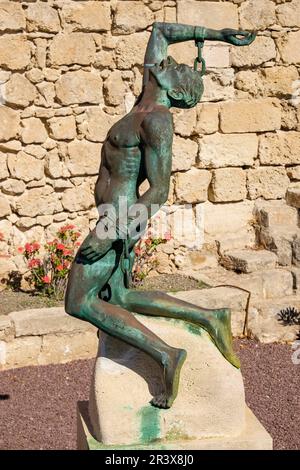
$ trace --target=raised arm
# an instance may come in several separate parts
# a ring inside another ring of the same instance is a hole
[[[153,25],[152,32],[147,47],[144,62],[144,86],[148,80],[148,68],[156,64],[161,63],[162,60],[167,58],[167,50],[169,45],[171,44],[193,40],[198,41],[210,40],[226,42],[237,46],[248,45],[255,39],[255,33],[230,29],[215,30],[199,26],[195,26],[173,23],[165,23],[155,22]]]

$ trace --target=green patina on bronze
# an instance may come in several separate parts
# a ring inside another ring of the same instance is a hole
[[[140,409],[138,415],[141,419],[140,430],[140,444],[146,444],[158,440],[160,435],[160,410],[150,405],[147,405]]]
[[[152,405],[161,408],[169,408],[177,397],[180,371],[187,352],[167,344],[135,318],[132,312],[153,316],[166,317],[186,321],[191,332],[191,323],[206,330],[219,350],[234,366],[239,367],[239,361],[233,353],[230,320],[230,311],[226,309],[209,310],[172,297],[160,292],[143,292],[129,289],[129,280],[134,257],[134,246],[139,240],[134,231],[137,227],[136,218],[132,211],[137,203],[145,208],[145,215],[139,227],[147,226],[147,219],[154,215],[153,204],[157,211],[166,201],[168,196],[172,164],[173,122],[170,107],[191,108],[199,102],[203,93],[202,74],[206,71],[201,51],[204,41],[220,41],[239,46],[248,45],[255,39],[255,34],[229,29],[216,30],[180,24],[154,23],[145,55],[143,89],[131,111],[111,127],[103,144],[98,178],[95,187],[95,203],[100,210],[98,223],[81,245],[71,269],[65,300],[66,313],[89,322],[104,332],[125,342],[150,355],[162,367],[164,380],[164,393],[153,397]],[[195,40],[198,50],[194,67],[178,63],[166,54],[169,44]],[[112,224],[112,217],[103,211],[105,204],[110,204],[117,212],[114,236],[103,236]],[[146,179],[150,187],[142,196],[139,192],[139,187]],[[126,205],[121,207],[120,198],[126,196]],[[128,216],[125,224],[122,220],[124,214]]]

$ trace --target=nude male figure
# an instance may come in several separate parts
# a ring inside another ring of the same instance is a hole
[[[250,33],[226,29],[220,31],[178,24],[154,23],[152,32],[145,55],[144,82],[143,90],[133,109],[110,129],[103,145],[99,175],[95,189],[95,199],[97,207],[106,204],[112,204],[118,214],[119,196],[127,196],[127,213],[136,203],[143,204],[150,218],[152,205],[162,206],[167,201],[171,170],[173,127],[172,116],[169,110],[172,106],[180,108],[189,108],[198,104],[203,92],[202,74],[183,64],[177,64],[172,58],[167,56],[167,49],[169,44],[191,40],[218,40],[237,45],[251,44],[255,36]],[[132,217],[126,226],[117,219],[115,238],[98,237],[99,231],[107,229],[108,220],[105,215],[100,217],[96,228],[89,234],[80,247],[70,273],[65,301],[66,313],[91,323],[101,330],[149,354],[162,368],[165,392],[151,400],[152,405],[163,408],[170,408],[177,395],[180,371],[186,357],[186,351],[172,347],[139,322],[132,312],[141,314],[179,319],[198,325],[206,330],[221,353],[234,367],[239,367],[239,360],[233,353],[230,320],[230,311],[226,309],[208,310],[177,299],[160,292],[139,292],[129,288],[126,279],[126,269],[130,272],[134,259],[133,246],[139,239],[132,236]],[[139,186],[147,178],[150,188],[139,197]],[[124,271],[127,260],[128,266]]]

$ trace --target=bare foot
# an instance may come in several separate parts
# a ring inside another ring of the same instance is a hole
[[[162,363],[164,370],[165,392],[152,399],[151,403],[153,406],[166,409],[171,407],[178,394],[179,381],[181,368],[186,358],[187,354],[185,350],[181,349],[175,349],[167,354]]]
[[[240,368],[240,362],[238,358],[235,354],[233,348],[232,342],[231,323],[231,314],[230,309],[219,309],[215,311],[214,318],[211,322],[211,327],[207,330],[216,346],[225,358],[236,368]]]

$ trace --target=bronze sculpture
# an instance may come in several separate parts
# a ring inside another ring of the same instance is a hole
[[[169,107],[189,108],[198,104],[203,92],[202,72],[197,71],[197,63],[202,61],[200,53],[193,69],[186,65],[177,63],[167,55],[168,44],[192,40],[197,41],[199,53],[204,40],[216,40],[238,45],[249,45],[256,35],[243,31],[224,29],[220,31],[179,24],[154,23],[145,56],[143,89],[132,110],[111,128],[103,145],[100,169],[95,189],[96,204],[100,211],[100,216],[96,227],[86,238],[79,249],[71,269],[65,301],[66,313],[91,323],[103,331],[149,354],[162,367],[165,393],[152,398],[152,405],[163,408],[169,408],[177,397],[180,371],[186,357],[186,351],[171,347],[140,323],[131,312],[147,315],[176,318],[199,325],[207,331],[217,348],[231,364],[239,368],[239,361],[233,353],[230,320],[230,311],[226,309],[208,310],[177,299],[160,292],[140,292],[129,288],[128,280],[134,259],[134,247],[149,217],[153,216],[151,209],[153,205],[157,208],[163,205],[168,197],[172,152],[173,124]],[[151,186],[143,195],[139,197],[138,188],[146,178]],[[103,210],[109,203],[120,215],[116,219]],[[144,216],[137,222],[136,205],[145,208]],[[126,196],[126,207],[120,208],[120,198]],[[128,222],[121,221],[125,212]]]

